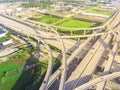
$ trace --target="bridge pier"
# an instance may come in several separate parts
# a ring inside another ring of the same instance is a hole
[[[78,43],[80,40],[80,38],[77,38]]]
[[[27,37],[28,41],[30,38],[30,36],[28,34]]]
[[[73,35],[72,28],[71,30],[71,37]]]

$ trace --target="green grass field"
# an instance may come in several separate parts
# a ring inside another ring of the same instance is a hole
[[[4,83],[1,83],[0,86],[0,90],[25,90],[25,88],[29,82],[30,77],[31,73],[31,70],[29,70],[27,71],[22,73],[18,73],[13,76],[9,77],[5,77],[6,81],[5,79]]]
[[[101,11],[90,9],[88,9],[87,12],[90,13],[97,14],[110,16],[112,14],[109,12],[105,11]]]
[[[32,53],[36,50],[34,49],[36,48],[32,47],[27,48],[22,46],[22,50],[17,52],[17,53],[9,57],[7,61],[0,63],[0,90],[34,90],[38,89],[42,82],[44,78],[45,74],[47,70],[48,62],[43,61],[45,62],[40,61],[32,56],[31,58],[31,53]],[[53,72],[60,66],[60,62],[55,58],[53,60],[54,64],[53,65]],[[29,65],[31,64],[37,64],[36,66],[26,71],[22,71],[24,67],[24,66]]]
[[[46,15],[41,18],[30,18],[30,20],[33,20],[39,22],[50,24],[55,22],[61,19],[61,18],[49,15]]]
[[[72,19],[70,20],[69,20],[59,24],[58,26],[68,27],[75,28],[86,28],[91,27],[95,24],[92,22],[82,20],[78,20]]]
[[[9,60],[0,64],[0,90],[24,90],[23,87],[24,89],[26,85],[29,80],[30,72],[31,71],[28,71],[21,73],[21,69],[23,68],[27,61],[30,57],[30,54],[26,51],[21,51],[16,54],[12,56],[8,59]],[[17,87],[18,84],[21,85],[21,87]],[[18,83],[18,79],[19,81],[19,83]],[[22,78],[20,79],[18,78]],[[13,89],[14,88],[16,89]]]
[[[0,38],[0,43],[2,43],[6,41],[10,40],[10,36],[5,36]]]
[[[66,27],[77,28],[86,28],[95,27],[98,23],[97,22],[93,22],[85,20],[69,19],[71,20],[68,20],[62,23],[58,24],[58,26]],[[61,33],[68,34],[66,35],[71,35],[71,30],[70,29],[66,29],[58,28],[58,31]],[[72,35],[79,35],[77,34],[81,35],[85,32],[82,30],[72,30]]]

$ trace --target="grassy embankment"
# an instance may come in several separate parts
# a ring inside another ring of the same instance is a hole
[[[30,54],[33,53],[35,49],[33,47],[25,48],[21,47],[24,49],[20,51],[19,51],[15,54],[9,57],[7,61],[0,64],[0,90],[33,90],[37,88],[39,88],[39,87],[42,82],[42,80],[43,80],[47,69],[48,63],[49,62],[42,62],[35,58],[34,59],[32,55]],[[58,67],[59,65],[60,67],[60,61],[58,61],[55,57],[53,60],[54,65],[53,66],[53,73]],[[24,71],[24,67],[27,65],[31,65],[33,64],[37,64],[36,66],[26,71]]]

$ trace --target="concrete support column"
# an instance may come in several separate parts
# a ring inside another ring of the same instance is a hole
[[[84,37],[86,33],[86,30],[84,30]]]
[[[72,30],[71,28],[71,30],[71,37],[73,33]]]
[[[80,40],[79,36],[77,39],[78,43]]]

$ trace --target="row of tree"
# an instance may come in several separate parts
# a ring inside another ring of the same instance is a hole
[[[59,1],[57,0],[0,0],[0,2],[12,2],[21,1],[34,2],[42,2],[40,1],[44,2],[48,2]],[[80,0],[60,0],[63,1],[82,1]]]

